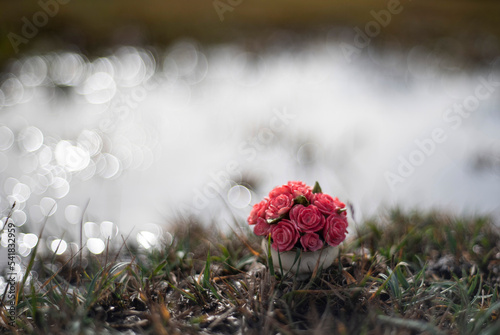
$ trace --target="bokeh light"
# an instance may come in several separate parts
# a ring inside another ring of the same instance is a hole
[[[67,243],[65,240],[59,239],[54,239],[51,243],[50,247],[52,251],[58,255],[61,255],[66,251],[67,247]]]
[[[136,236],[137,241],[140,246],[146,249],[149,249],[157,247],[159,242],[158,237],[158,236],[153,233],[149,231],[139,231]]]
[[[57,145],[55,149],[55,157],[58,164],[63,167],[67,170],[71,172],[84,170],[88,165],[90,161],[90,155],[88,151],[81,148],[82,147],[74,146],[69,142],[67,141],[60,141]]]
[[[44,136],[40,129],[32,126],[23,130],[20,134],[18,139],[23,149],[29,152],[33,152],[39,149],[43,145]]]
[[[13,106],[21,102],[24,96],[24,87],[22,83],[15,77],[10,77],[3,82],[0,86],[0,90],[3,94],[3,100],[2,105],[9,106]]]
[[[112,76],[107,73],[103,72],[97,72],[89,77],[86,81],[83,88],[82,92],[89,103],[94,104],[101,104],[109,102],[113,97],[116,93],[116,85],[114,80]]]
[[[27,216],[25,212],[22,210],[14,210],[11,217],[16,226],[20,227],[21,226],[25,224],[27,220]]]
[[[118,235],[119,230],[117,225],[110,221],[102,221],[100,225],[100,230],[101,234],[104,239],[111,239]]]
[[[102,150],[103,142],[101,137],[96,131],[92,130],[84,129],[79,135],[77,139],[77,145],[91,156],[95,156]]]
[[[305,143],[300,146],[297,152],[297,161],[302,165],[312,165],[321,162],[324,151],[319,144],[313,143]]]
[[[5,126],[1,125],[3,126],[0,126],[0,151],[5,151],[10,149],[14,142],[14,135],[12,131],[9,127]]]
[[[51,185],[52,193],[55,198],[59,199],[63,198],[69,193],[70,187],[70,186],[67,180],[61,177],[55,177]]]
[[[75,86],[80,84],[85,74],[85,61],[82,55],[80,54],[68,52],[61,52],[63,53],[53,54],[51,58],[50,75],[52,80],[56,85],[63,86]]]
[[[23,243],[26,247],[31,249],[35,247],[38,242],[38,236],[32,233],[26,233],[28,234],[24,234],[22,241],[22,245]]]
[[[229,202],[233,207],[241,209],[241,208],[245,208],[250,205],[252,200],[251,193],[245,186],[239,185],[235,185],[229,189],[227,196]]]
[[[100,156],[96,164],[97,173],[102,177],[106,179],[109,179],[117,177],[121,171],[121,166],[120,162],[117,157],[111,154],[105,153]]]
[[[28,57],[23,60],[22,64],[19,78],[23,85],[30,87],[35,87],[41,85],[45,80],[47,76],[48,72],[48,67],[46,62],[44,58],[39,56],[31,56],[33,57]]]
[[[52,216],[57,210],[57,203],[53,198],[47,197],[45,197],[41,199],[40,204],[41,209],[44,216]]]
[[[105,249],[105,244],[101,239],[97,238],[89,238],[87,241],[87,247],[90,252],[94,254],[101,254]]]
[[[100,235],[100,228],[98,224],[94,222],[85,222],[83,226],[85,235],[88,238],[98,238]]]
[[[75,224],[75,225],[81,222],[83,213],[81,208],[79,206],[75,205],[67,205],[65,209],[64,214],[66,221],[70,223],[71,224]]]
[[[12,195],[15,199],[18,202],[22,203],[27,201],[31,195],[31,190],[28,185],[19,182],[13,187],[12,191]]]

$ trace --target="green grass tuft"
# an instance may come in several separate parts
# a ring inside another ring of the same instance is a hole
[[[500,330],[499,312],[500,254],[499,230],[488,217],[454,217],[440,213],[403,212],[397,209],[366,222],[359,227],[357,236],[344,243],[339,257],[335,264],[314,274],[309,280],[296,280],[292,274],[282,274],[260,248],[260,239],[249,232],[225,234],[191,220],[179,223],[172,233],[173,239],[158,249],[145,252],[125,243],[119,250],[97,256],[81,255],[88,260],[86,268],[73,260],[81,256],[66,257],[51,255],[42,258],[34,254],[29,261],[29,267],[39,275],[25,280],[24,289],[18,289],[17,323],[15,328],[9,328],[5,322],[5,310],[1,309],[0,326],[3,331],[21,334],[68,334],[117,333],[129,330],[139,334],[232,334],[236,333],[269,334],[333,333],[338,334],[497,334]]]

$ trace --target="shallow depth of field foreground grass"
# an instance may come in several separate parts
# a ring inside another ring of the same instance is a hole
[[[18,294],[17,328],[7,330],[3,313],[0,329],[20,333],[81,334],[129,332],[142,334],[239,333],[260,334],[277,333],[284,334],[321,333],[344,334],[499,334],[500,330],[499,312],[500,254],[499,230],[489,218],[455,218],[438,213],[405,213],[395,210],[390,213],[364,223],[358,232],[358,237],[344,243],[339,261],[329,268],[318,272],[309,280],[299,281],[292,276],[273,276],[266,265],[267,261],[259,247],[260,240],[249,231],[225,235],[200,225],[193,219],[182,221],[161,249],[151,252],[135,250],[126,243],[119,249],[110,249],[99,257],[83,255],[88,264],[83,270],[80,266],[80,253],[71,258],[54,257],[34,262],[33,267],[39,277]]]

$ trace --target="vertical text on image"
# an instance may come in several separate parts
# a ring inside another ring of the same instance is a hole
[[[7,229],[6,235],[7,239],[7,270],[6,277],[7,281],[8,289],[6,293],[6,302],[5,306],[7,311],[8,322],[11,327],[15,326],[16,316],[16,271],[16,227],[13,221],[9,217],[6,221],[5,226]]]

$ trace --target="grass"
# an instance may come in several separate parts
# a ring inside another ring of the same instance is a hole
[[[193,218],[181,220],[171,232],[174,239],[166,239],[162,247],[151,251],[138,250],[125,241],[118,250],[110,245],[102,256],[82,255],[88,265],[82,266],[79,253],[70,257],[56,256],[40,259],[33,253],[30,262],[38,276],[26,281],[24,290],[17,286],[17,326],[9,329],[5,323],[5,312],[2,308],[0,327],[3,331],[20,334],[111,334],[130,330],[139,334],[231,334],[238,333],[261,334],[303,334],[307,333],[358,334],[498,334],[500,330],[499,312],[500,254],[499,230],[488,217],[454,217],[440,213],[402,212],[396,209],[362,224],[356,236],[343,244],[340,257],[335,264],[304,281],[288,276],[273,275],[267,265],[268,259],[259,247],[261,241],[249,231],[225,233],[201,225]]]

